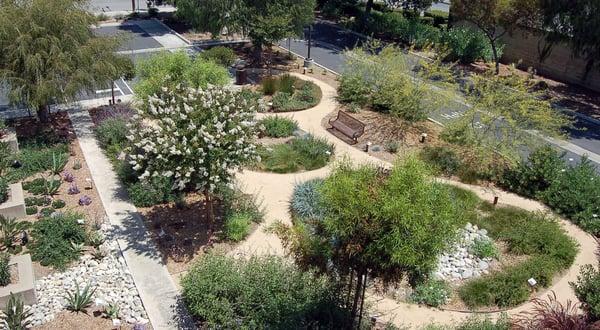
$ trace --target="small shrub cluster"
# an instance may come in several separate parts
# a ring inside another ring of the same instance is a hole
[[[272,103],[274,111],[280,112],[289,111],[297,111],[310,108],[318,104],[322,96],[320,88],[315,84],[309,81],[304,81],[288,74],[284,74],[277,77],[266,77],[262,80],[261,85],[262,92],[266,95],[273,95]]]
[[[4,203],[8,198],[8,192],[9,186],[7,180],[4,178],[0,178],[0,203]]]
[[[578,299],[583,305],[583,307],[587,314],[594,320],[600,320],[600,271],[596,269],[591,265],[584,265],[581,269],[576,282],[570,283]]]
[[[324,180],[317,178],[300,183],[295,186],[293,192],[290,204],[290,209],[293,216],[302,221],[311,220],[315,220],[319,221],[323,219],[325,215],[326,209],[322,202],[319,190],[322,187]]]
[[[172,190],[173,184],[170,178],[162,177],[154,177],[147,181],[139,181],[127,186],[128,194],[135,206],[142,207],[147,207],[176,200]]]
[[[511,191],[530,197],[539,199],[558,213],[565,216],[585,230],[593,234],[600,234],[600,178],[592,162],[585,158],[579,163],[575,165],[565,164],[564,155],[548,146],[532,152],[528,160],[523,161],[514,169],[505,173],[499,184]]]
[[[201,321],[202,327],[287,329],[294,328],[328,328],[334,326],[341,316],[333,290],[333,285],[324,277],[317,276],[312,273],[299,270],[296,266],[277,257],[257,257],[236,259],[220,255],[208,254],[197,262],[182,279],[183,299],[190,313]]]
[[[222,202],[223,213],[225,221],[224,222],[223,235],[225,239],[235,242],[239,242],[249,235],[252,223],[261,223],[264,219],[264,211],[261,207],[261,204],[254,195],[249,195],[244,193],[238,188],[221,187],[218,192],[218,197]]]
[[[10,268],[9,263],[10,257],[9,253],[3,252],[1,253],[0,254],[0,286],[5,286],[9,284],[10,284],[11,279]]]
[[[308,133],[306,136],[295,138],[284,144],[278,144],[268,148],[263,147],[258,150],[262,160],[257,165],[258,169],[279,173],[285,173],[296,172],[302,170],[308,171],[320,168],[326,165],[330,160],[334,150],[334,146],[322,138],[318,138]]]
[[[491,45],[486,36],[479,30],[466,27],[454,27],[442,34],[441,41],[442,44],[447,47],[448,54],[444,60],[451,61],[458,61],[465,64],[473,63],[478,60],[491,61],[493,60],[493,55]],[[501,46],[498,48],[499,56],[501,56],[503,47]]]
[[[61,183],[61,179],[55,179],[37,178],[33,180],[23,183],[23,189],[35,195],[40,195],[51,196],[55,194],[60,187]]]
[[[87,234],[85,228],[76,221],[82,218],[82,214],[72,213],[64,213],[52,218],[46,217],[34,223],[31,232],[31,242],[28,246],[31,252],[32,258],[45,266],[51,266],[58,269],[63,269],[71,262],[79,258],[79,251],[74,248],[74,244],[84,244],[87,239]]]
[[[252,217],[250,214],[242,213],[235,213],[225,219],[224,228],[224,234],[227,239],[234,242],[238,242],[246,238],[250,231],[252,221]]]
[[[362,25],[363,19],[357,19],[353,28],[360,31],[377,37],[396,41],[404,44],[413,46],[418,49],[437,44],[441,37],[441,30],[429,24],[424,24],[422,20],[414,18],[407,18],[402,13],[393,11],[387,12],[372,11],[366,25]],[[428,21],[427,17],[424,21]]]
[[[61,209],[65,207],[66,206],[66,202],[64,200],[58,199],[56,199],[52,201],[52,204],[51,204],[54,209]]]
[[[530,289],[527,280],[533,277],[537,282],[539,287],[546,287],[551,284],[553,277],[556,273],[569,267],[574,261],[578,249],[577,245],[564,231],[558,222],[542,214],[533,213],[514,208],[489,208],[489,214],[475,221],[478,226],[486,229],[492,238],[505,242],[509,252],[519,255],[528,255],[529,259],[519,264],[471,281],[460,288],[460,297],[469,307],[492,306],[509,307],[517,305],[527,300],[530,294]]]
[[[448,286],[444,281],[438,280],[429,280],[422,283],[416,285],[410,297],[411,301],[418,304],[423,304],[434,307],[437,307],[446,303],[449,298],[450,290]]]
[[[295,120],[288,118],[276,116],[271,116],[263,119],[258,123],[264,128],[262,130],[263,134],[269,137],[279,138],[291,136],[298,128],[298,124]]]
[[[20,150],[14,159],[19,161],[22,166],[19,168],[9,168],[5,177],[9,182],[15,182],[32,176],[36,174],[48,171],[55,171],[64,168],[68,159],[69,151],[67,143],[60,139],[51,137],[45,137],[45,135],[40,135],[37,140],[28,140],[20,141]]]
[[[222,46],[217,46],[203,51],[200,55],[200,57],[206,60],[210,60],[216,63],[225,67],[229,67],[234,64],[236,58],[236,54],[231,48]]]
[[[95,127],[95,133],[96,137],[102,148],[107,149],[110,147],[115,148],[122,146],[127,140],[126,136],[128,135],[129,130],[127,126],[127,120],[121,117],[113,117],[111,118],[107,118],[105,119]]]
[[[474,241],[470,248],[470,252],[476,256],[480,258],[498,258],[499,252],[493,241],[489,239],[479,239]]]

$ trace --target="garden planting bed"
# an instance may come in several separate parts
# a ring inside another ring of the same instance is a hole
[[[513,308],[541,294],[564,274],[572,264],[578,252],[577,243],[567,235],[559,221],[550,214],[533,213],[518,208],[494,206],[481,200],[472,193],[455,187],[440,184],[441,196],[448,194],[457,211],[455,220],[457,227],[454,235],[444,231],[443,248],[436,256],[429,271],[424,278],[411,285],[405,277],[398,281],[370,280],[368,285],[370,293],[376,296],[384,295],[402,302],[423,304],[450,310],[489,312]],[[333,189],[339,185],[350,184],[345,177],[340,179],[331,178],[310,180],[296,185],[290,206],[293,221],[300,230],[320,231],[322,221],[331,222],[325,216],[330,212],[339,212],[327,208],[332,202],[351,206],[343,201],[346,196],[335,195]],[[387,215],[405,226],[402,231],[415,232],[408,235],[414,239],[422,234],[409,219],[415,216],[409,209],[407,214]],[[358,194],[370,199],[370,193],[359,193],[368,186],[376,190],[372,183],[365,186],[353,184],[354,191],[347,194]],[[375,185],[385,184],[388,174],[376,174]],[[367,173],[358,171],[355,178],[370,177]],[[405,204],[404,197],[397,196],[395,203]],[[397,252],[400,257],[409,249],[405,247]],[[346,163],[336,173],[348,171]],[[299,242],[311,240],[310,235]],[[292,243],[292,252],[299,253],[296,249]],[[529,282],[532,278],[536,281],[533,285]],[[399,231],[398,227],[387,231]],[[387,190],[396,191],[393,186]],[[440,200],[432,203],[446,203]],[[348,212],[345,206],[342,212]]]
[[[89,284],[91,293],[89,304],[83,304],[82,311],[87,310],[96,299],[95,313],[88,316],[87,325],[97,328],[104,324],[112,324],[105,311],[108,304],[118,306],[120,311],[118,315],[123,324],[147,324],[147,316],[132,279],[115,240],[110,237],[111,228],[70,122],[68,115],[63,111],[51,115],[51,122],[45,126],[33,118],[20,119],[13,123],[19,140],[20,153],[11,156],[20,162],[21,167],[8,169],[5,176],[12,182],[23,182],[28,214],[13,223],[7,221],[14,229],[15,236],[13,240],[3,242],[8,251],[17,254],[31,253],[37,303],[25,309],[30,313],[30,324],[37,327],[43,324],[45,329],[68,329],[67,324],[74,324],[81,320],[80,314],[65,311],[72,305],[67,296],[76,292],[76,282],[80,287],[80,291]],[[25,229],[28,233],[27,237],[20,235]]]
[[[96,134],[102,147],[112,163],[120,179],[128,191],[130,199],[137,208],[139,213],[146,222],[149,233],[156,243],[164,263],[171,274],[178,274],[185,271],[199,258],[209,250],[230,251],[236,244],[258,228],[259,209],[250,209],[254,202],[250,196],[243,194],[236,188],[226,191],[227,197],[221,196],[213,199],[213,208],[215,212],[214,223],[209,219],[204,195],[194,192],[177,193],[172,190],[172,184],[166,180],[157,179],[147,183],[140,182],[131,168],[125,149],[128,142],[125,137],[128,133],[127,122],[132,122],[133,110],[127,105],[122,105],[115,109],[106,107],[90,109],[89,112],[96,127]]]
[[[263,70],[259,69],[246,69],[252,72],[250,79],[257,83],[257,85],[253,85],[248,89],[262,98],[262,103],[266,105],[266,112],[282,113],[306,110],[315,106],[319,103],[322,97],[322,91],[317,85],[310,81],[302,79],[279,70],[273,70],[275,74],[271,76]]]

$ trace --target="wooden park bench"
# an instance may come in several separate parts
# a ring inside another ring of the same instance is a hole
[[[357,139],[364,134],[365,124],[345,112],[340,110],[337,115],[337,117],[329,119],[329,123],[332,129],[336,129],[337,130],[346,136],[350,138],[356,143],[358,142]]]

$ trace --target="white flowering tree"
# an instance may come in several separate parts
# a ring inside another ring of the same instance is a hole
[[[213,86],[203,89],[197,89],[178,86],[172,89],[164,88],[160,94],[150,98],[145,109],[140,109],[139,114],[145,119],[141,127],[134,129],[128,138],[133,144],[128,151],[130,158],[130,163],[138,174],[140,180],[147,180],[157,176],[172,177],[174,184],[173,189],[181,191],[196,191],[205,195],[207,208],[207,215],[210,220],[214,220],[214,215],[211,197],[218,185],[225,184],[230,185],[234,171],[247,162],[258,158],[253,142],[257,132],[255,117],[256,106],[248,102],[240,93]]]

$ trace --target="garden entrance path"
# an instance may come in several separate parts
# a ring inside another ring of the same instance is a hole
[[[272,254],[283,255],[284,251],[281,241],[273,234],[264,230],[276,222],[291,223],[288,206],[295,183],[318,177],[325,177],[333,165],[313,171],[294,174],[281,174],[258,172],[246,170],[237,176],[243,188],[247,193],[257,194],[266,210],[265,222],[240,245],[233,253],[238,255],[261,254]],[[318,105],[308,110],[277,115],[293,118],[298,122],[300,128],[319,137],[323,137],[335,145],[336,160],[345,159],[355,164],[368,163],[391,168],[392,164],[378,159],[349,145],[330,134],[322,125],[322,119],[337,108],[335,88],[317,79],[299,74],[292,73],[300,78],[312,81],[320,87],[324,96]],[[469,316],[469,313],[442,310],[403,303],[382,297],[370,296],[369,300],[378,319],[384,322],[391,322],[398,326],[423,326],[431,323],[448,324],[461,320]],[[575,281],[582,265],[597,263],[596,255],[597,243],[593,237],[569,222],[563,220],[561,223],[569,235],[579,242],[580,250],[572,267],[547,290],[554,290],[560,302],[576,299],[569,285],[569,281]],[[482,199],[490,201],[497,195],[501,204],[515,206],[531,211],[547,211],[546,207],[540,203],[509,193],[495,189],[493,190],[439,178],[440,181],[473,191]],[[508,311],[509,314],[513,315],[532,308],[532,303],[527,303]],[[260,118],[271,114],[259,114]],[[492,318],[500,313],[491,313]]]
[[[92,178],[111,223],[113,231],[133,278],[141,299],[154,329],[174,329],[193,328],[184,309],[180,307],[179,293],[158,252],[147,232],[145,225],[136,208],[129,202],[125,190],[118,179],[108,159],[104,154],[96,141],[93,130],[93,122],[87,111],[83,110],[69,111],[70,117],[86,161],[89,166]]]

